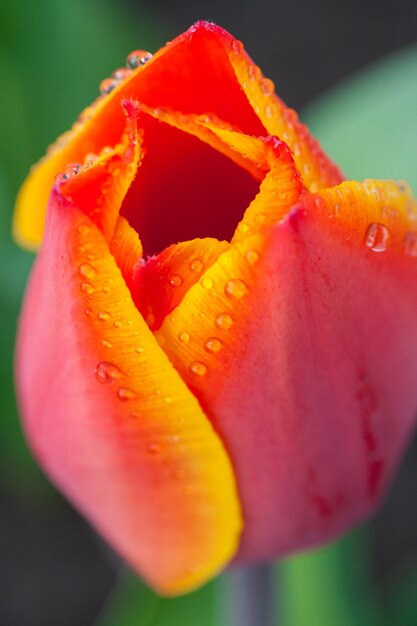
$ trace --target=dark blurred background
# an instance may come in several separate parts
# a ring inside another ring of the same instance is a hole
[[[137,2],[126,0],[44,0],[40,2],[2,0],[0,7],[1,134],[0,149],[0,409],[1,413],[0,468],[0,626],[76,626],[173,625],[224,626],[215,616],[219,583],[210,586],[186,600],[160,601],[131,577],[108,609],[102,609],[121,567],[84,522],[50,486],[33,463],[21,436],[13,394],[12,373],[13,340],[22,291],[33,256],[17,249],[10,239],[9,226],[15,193],[32,163],[39,158],[51,141],[71,124],[81,109],[96,97],[98,82],[120,65],[131,48],[156,49],[202,17],[219,23],[244,42],[248,52],[274,82],[282,99],[303,113],[322,142],[350,176],[409,177],[412,184],[417,185],[417,48],[417,4],[415,0],[326,0],[256,1],[215,0],[207,4],[197,0]],[[330,548],[291,560],[276,569],[280,615],[288,626],[417,625],[417,445],[408,453],[386,505],[366,527]]]

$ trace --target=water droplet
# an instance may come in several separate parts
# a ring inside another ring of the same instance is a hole
[[[230,314],[226,312],[222,312],[216,317],[215,321],[215,325],[220,329],[226,330],[230,328],[231,327],[233,323],[233,319],[231,315]]]
[[[248,71],[250,80],[255,81],[259,80],[260,79],[262,74],[260,69],[259,67],[255,65],[250,65]]]
[[[211,337],[206,341],[204,346],[206,351],[210,353],[217,353],[222,347],[222,342],[216,337]]]
[[[405,252],[408,256],[416,257],[417,255],[417,232],[413,231],[409,232],[405,235],[403,244]]]
[[[235,53],[237,54],[241,53],[243,49],[243,45],[241,41],[237,40],[233,40],[232,44],[232,48]]]
[[[82,164],[70,164],[72,165],[68,165],[65,169],[65,171],[62,175],[62,179],[65,180],[72,178],[78,174],[82,168]]]
[[[207,371],[207,366],[200,362],[196,361],[191,363],[189,368],[192,373],[200,377],[205,375]]]
[[[252,265],[256,263],[257,262],[259,258],[259,254],[256,251],[252,250],[248,250],[246,253],[246,259],[248,263]]]
[[[111,290],[110,286],[106,285],[104,287],[103,285],[102,292],[105,293],[109,293]]]
[[[116,328],[120,328],[122,326],[122,322],[120,320],[116,320],[115,322],[114,320],[113,326]]]
[[[114,150],[113,148],[109,146],[105,146],[100,152],[99,158],[103,159],[107,157],[112,156],[114,152]]]
[[[188,343],[190,339],[190,335],[188,332],[184,331],[180,333],[179,332],[178,338],[181,342],[186,343]]]
[[[238,224],[237,229],[239,232],[244,233],[248,233],[250,229],[248,225],[246,223],[242,222]]]
[[[141,346],[137,346],[135,349],[135,352],[138,354],[142,353],[144,350]]]
[[[112,78],[106,78],[101,82],[99,86],[99,90],[102,95],[106,95],[112,92],[117,85],[118,85],[118,81]]]
[[[105,384],[111,384],[115,380],[122,377],[122,373],[117,366],[110,362],[102,361],[98,365],[95,371],[96,378],[100,383]]]
[[[105,339],[103,339],[101,343],[102,343],[102,346],[106,348],[110,348],[112,347],[112,343],[109,341]]]
[[[93,153],[87,153],[84,159],[84,165],[85,167],[89,167],[93,165],[98,158],[97,154]]]
[[[201,281],[201,284],[203,288],[207,289],[211,289],[213,286],[213,281],[211,278],[207,277],[203,277]]]
[[[98,319],[102,321],[106,321],[110,320],[110,315],[108,312],[104,311],[99,311],[97,315]]]
[[[121,67],[115,70],[112,74],[112,78],[118,82],[122,82],[128,78],[131,74],[131,70],[127,68]]]
[[[93,312],[90,308],[86,308],[85,311],[84,311],[87,316],[91,316]]]
[[[128,69],[135,69],[140,66],[143,66],[151,60],[153,56],[149,51],[138,49],[140,50],[135,50],[130,53],[127,57],[126,61],[126,65]]]
[[[172,403],[172,398],[168,396],[167,396],[165,397],[164,398],[164,402],[168,404]]]
[[[390,237],[390,232],[388,228],[384,225],[379,223],[373,223],[368,226],[365,235],[365,244],[371,249],[376,252],[380,252],[385,251],[388,245]]]
[[[189,266],[191,271],[195,273],[198,273],[202,271],[203,267],[203,263],[198,259],[194,259],[190,262]]]
[[[85,224],[80,224],[77,228],[78,233],[82,235],[86,235],[89,231],[89,226]]]
[[[401,193],[407,193],[405,194],[411,195],[411,189],[407,182],[402,180],[400,180],[396,182],[396,185],[398,189]]]
[[[225,288],[225,293],[229,296],[235,298],[242,298],[246,293],[248,289],[246,284],[242,280],[238,279],[231,279],[226,283]]]
[[[269,96],[273,94],[275,89],[275,86],[272,80],[267,78],[264,78],[260,80],[260,87],[264,95]]]
[[[117,395],[120,400],[124,401],[128,401],[133,399],[137,397],[137,395],[135,391],[129,388],[125,387],[120,387],[117,392]]]
[[[155,455],[159,455],[162,451],[162,449],[163,449],[161,445],[155,442],[152,442],[147,445],[147,451],[151,454]]]
[[[92,265],[88,264],[89,263],[84,263],[79,266],[78,271],[80,275],[90,280],[94,278],[96,273]]]
[[[267,215],[263,213],[259,213],[254,216],[254,221],[259,224],[266,224],[268,220],[268,215]]]
[[[81,284],[81,290],[86,293],[88,294],[92,294],[94,291],[94,287],[89,283],[86,282]]]
[[[180,286],[182,283],[183,282],[181,276],[180,276],[177,274],[172,274],[169,278],[169,284],[174,287]]]
[[[274,117],[273,116],[273,109],[270,105],[266,105],[264,109],[265,115],[270,118]]]

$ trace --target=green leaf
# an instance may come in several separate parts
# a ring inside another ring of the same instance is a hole
[[[417,46],[412,46],[384,59],[378,63],[367,68],[320,98],[304,112],[302,117],[325,149],[342,168],[349,179],[377,178],[405,179],[413,188],[414,194],[417,195]]]

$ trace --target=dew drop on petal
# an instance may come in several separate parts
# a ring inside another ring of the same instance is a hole
[[[106,95],[112,92],[118,84],[118,81],[113,78],[106,78],[100,83],[99,90],[102,95]]]
[[[118,82],[122,82],[123,81],[130,76],[131,72],[128,68],[120,67],[115,70],[112,74],[112,78]]]
[[[86,293],[90,295],[91,294],[94,292],[94,287],[89,283],[85,282],[81,284],[81,290]]]
[[[410,231],[405,235],[403,245],[406,255],[413,257],[417,256],[417,231]]]
[[[178,338],[181,342],[186,343],[188,343],[190,339],[190,335],[187,331],[183,331],[179,333]]]
[[[267,78],[264,78],[260,80],[260,85],[261,89],[264,94],[264,95],[268,96],[272,95],[275,89],[275,86],[272,80]]]
[[[86,235],[89,231],[90,230],[88,225],[86,224],[80,224],[77,228],[78,233],[82,235]]]
[[[203,288],[207,289],[211,289],[213,286],[213,281],[211,278],[207,277],[203,277],[201,281],[201,284]]]
[[[242,280],[238,279],[231,279],[226,283],[225,288],[225,293],[230,297],[239,299],[243,297],[246,293],[248,289],[246,284]]]
[[[103,384],[111,384],[115,380],[123,376],[120,370],[117,366],[110,362],[102,361],[97,366],[95,372],[96,379]]]
[[[250,65],[248,70],[249,76],[252,81],[256,81],[260,79],[261,77],[261,71],[259,67],[255,65]]]
[[[98,319],[101,321],[109,321],[111,316],[110,315],[107,311],[99,311],[97,315]]]
[[[172,287],[176,287],[181,285],[183,281],[182,280],[181,276],[180,276],[177,274],[172,274],[169,278],[169,283]]]
[[[197,376],[201,377],[205,375],[207,371],[207,366],[200,362],[196,361],[191,363],[189,368],[191,372]]]
[[[77,164],[73,164],[66,166],[65,171],[62,175],[62,179],[65,180],[72,178],[78,174],[82,168],[81,164],[75,163]]]
[[[137,395],[135,391],[127,387],[120,387],[117,392],[117,395],[120,400],[124,401],[128,401],[133,399],[137,397]]]
[[[122,322],[120,320],[116,320],[115,322],[114,320],[113,326],[116,328],[120,328],[122,326]]]
[[[221,349],[223,344],[222,343],[217,337],[209,337],[205,343],[204,347],[207,352],[212,353],[217,353]]]
[[[246,253],[246,259],[249,264],[252,265],[256,263],[258,261],[259,257],[258,253],[254,250],[248,250]]]
[[[192,272],[197,273],[201,272],[203,268],[203,264],[202,263],[199,259],[193,259],[190,263],[189,267]]]
[[[162,446],[159,444],[155,442],[152,442],[147,445],[147,451],[151,454],[155,455],[159,455],[162,451]]]
[[[232,48],[233,50],[236,54],[240,54],[241,53],[243,49],[243,45],[241,41],[237,40],[233,40],[232,44]]]
[[[112,343],[109,341],[105,339],[103,339],[101,343],[103,347],[107,348],[111,348],[112,347]]]
[[[134,50],[127,56],[126,63],[126,67],[129,69],[136,69],[137,67],[145,65],[152,59],[153,55],[149,51],[141,50]]]
[[[231,315],[230,314],[226,312],[222,312],[216,317],[215,321],[215,325],[220,329],[227,330],[231,327],[233,323],[233,319]]]
[[[85,278],[89,279],[93,279],[94,278],[96,273],[94,269],[91,264],[85,263],[79,266],[78,270],[79,274]]]
[[[142,353],[144,350],[141,346],[137,346],[135,349],[135,352],[138,354]]]
[[[385,251],[389,243],[390,236],[390,232],[388,228],[384,225],[380,223],[371,223],[368,227],[365,234],[365,243],[367,247],[376,252],[380,252]]]

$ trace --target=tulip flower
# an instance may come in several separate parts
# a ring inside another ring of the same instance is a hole
[[[215,24],[200,22],[153,55],[139,50],[129,55],[127,67],[101,83],[102,94],[34,168],[20,192],[14,226],[17,239],[29,247],[41,246],[24,301],[17,348],[17,383],[25,431],[40,465],[69,499],[135,570],[162,594],[180,594],[201,584],[231,563],[270,559],[332,540],[368,515],[382,498],[409,439],[417,410],[417,208],[405,184],[386,181],[347,182],[291,110],[274,93],[274,86],[244,52],[242,44]]]

